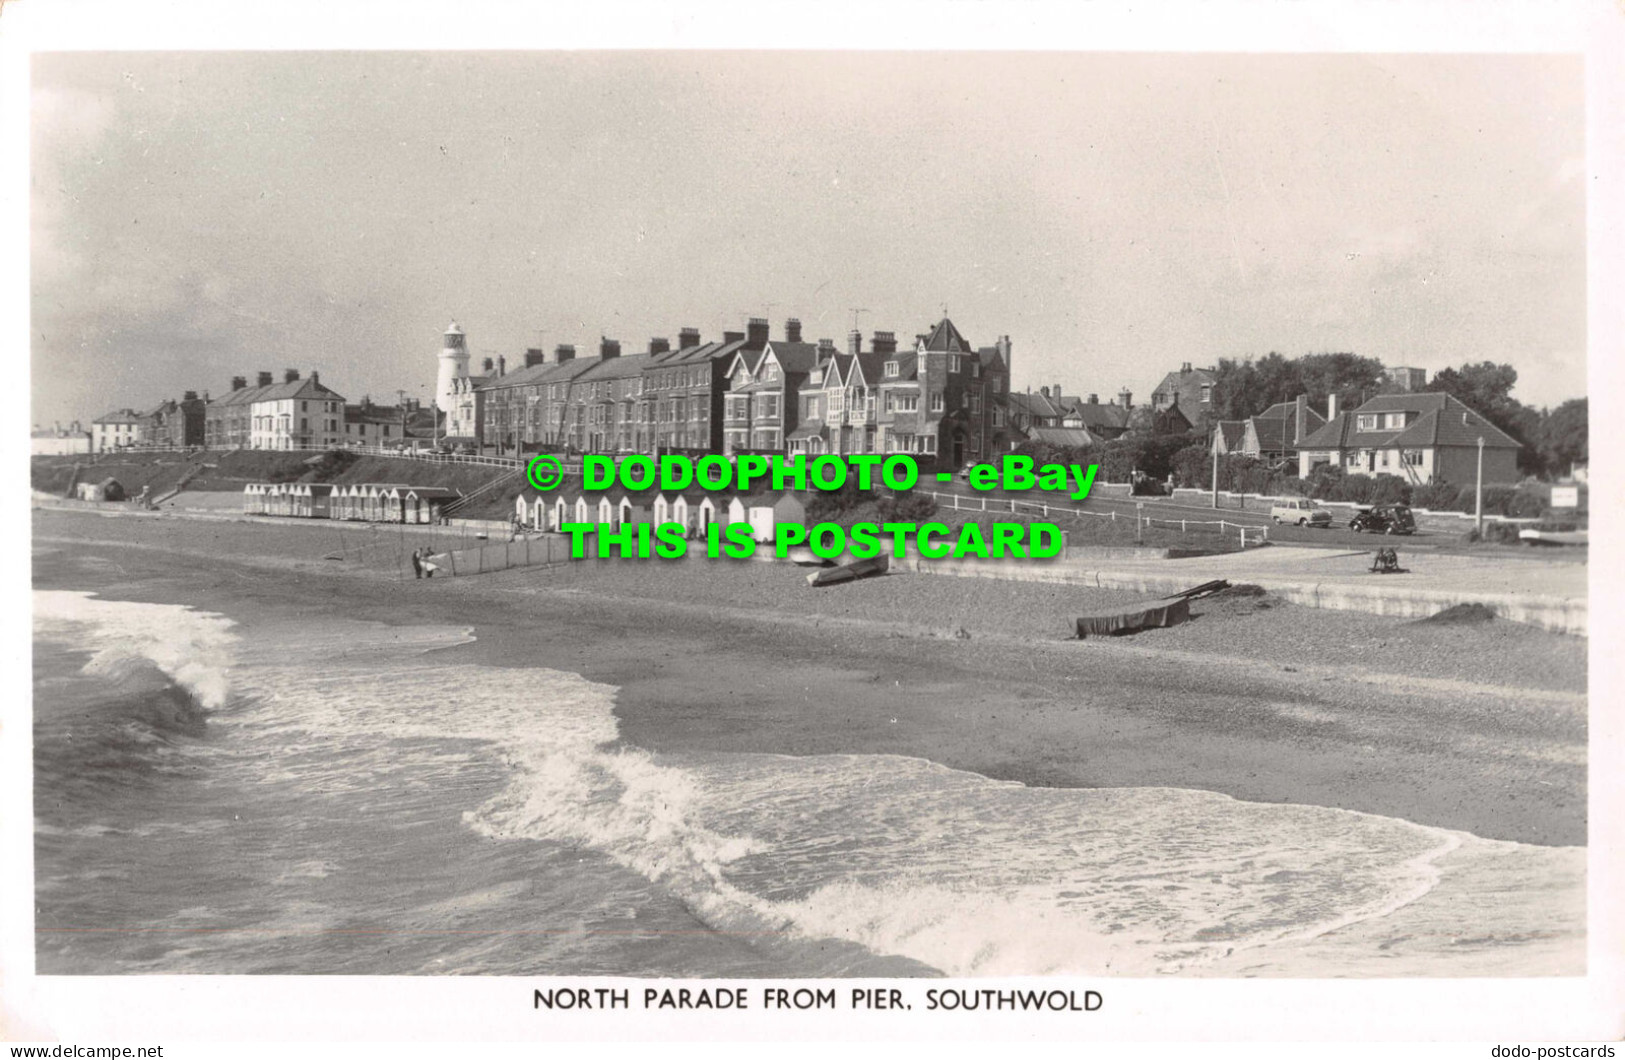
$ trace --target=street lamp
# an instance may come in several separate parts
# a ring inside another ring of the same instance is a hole
[[[1483,499],[1482,495],[1483,483],[1483,458],[1485,442],[1483,436],[1478,436],[1477,441],[1477,464],[1475,496],[1475,520],[1477,537],[1482,540],[1483,534]]]

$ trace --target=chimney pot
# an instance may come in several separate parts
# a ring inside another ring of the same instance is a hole
[[[1182,362],[1181,374],[1187,374],[1191,372],[1192,368],[1191,362]]]
[[[558,363],[564,363],[574,359],[576,352],[574,345],[570,344],[560,344],[556,346],[555,355],[555,361]]]
[[[747,347],[754,350],[763,348],[769,340],[769,325],[766,318],[752,318],[747,321]]]
[[[687,349],[703,345],[699,329],[690,327],[680,328],[678,344],[678,349]]]
[[[540,348],[532,347],[526,349],[524,364],[526,368],[541,364],[545,362],[545,356],[544,351]]]
[[[269,371],[260,371],[257,375],[257,385],[260,387],[267,387],[273,385],[273,373]]]
[[[798,318],[792,318],[787,319],[785,326],[786,341],[799,344],[802,340],[801,335],[801,323]]]
[[[616,340],[601,336],[600,351],[600,358],[604,360],[616,358],[620,355],[620,343]]]
[[[292,368],[287,368],[284,372],[284,377],[285,383],[291,383],[299,380],[300,376],[299,370]]]
[[[882,354],[892,354],[896,352],[896,338],[894,332],[877,330],[873,336],[873,351]]]
[[[648,351],[651,355],[668,352],[670,349],[669,341],[663,337],[655,337],[650,339]]]

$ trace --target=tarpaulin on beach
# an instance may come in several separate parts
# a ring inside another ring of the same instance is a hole
[[[1077,637],[1081,639],[1091,634],[1098,635],[1124,633],[1153,628],[1165,628],[1183,623],[1190,618],[1190,601],[1184,598],[1151,600],[1125,609],[1120,607],[1076,618]]]

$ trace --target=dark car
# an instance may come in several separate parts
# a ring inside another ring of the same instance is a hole
[[[1415,534],[1416,526],[1411,509],[1403,505],[1380,505],[1365,509],[1361,509],[1349,523],[1349,528],[1355,532],[1366,532],[1402,535]]]

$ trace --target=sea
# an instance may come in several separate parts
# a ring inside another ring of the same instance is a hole
[[[619,739],[614,688],[566,671],[469,664],[448,650],[476,636],[470,628],[327,619],[240,622],[228,614],[51,589],[34,592],[34,781],[37,969],[42,973],[473,974],[672,977],[1163,975],[1367,976],[1584,974],[1584,849],[1502,842],[1398,819],[1328,807],[1242,802],[1214,792],[1173,788],[1074,789],[1027,787],[900,755],[655,754]]]

